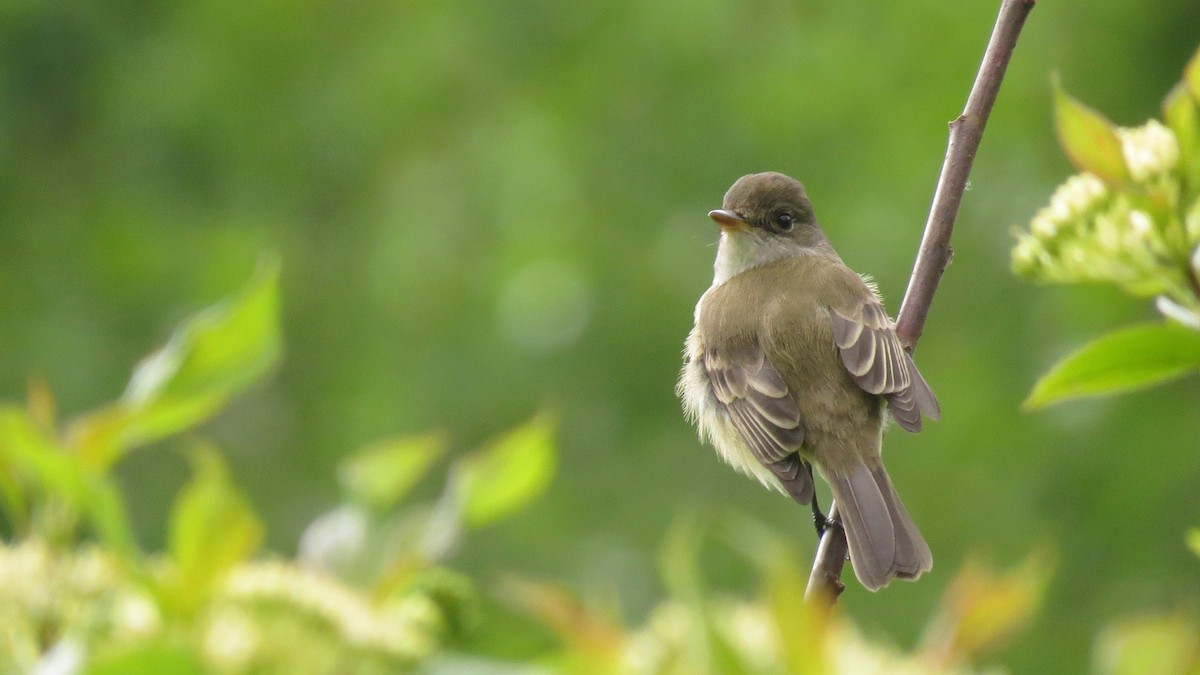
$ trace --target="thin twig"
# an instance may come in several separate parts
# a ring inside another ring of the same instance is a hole
[[[897,320],[896,331],[902,343],[911,351],[921,336],[934,292],[951,258],[950,238],[974,158],[1009,61],[1024,23],[1036,0],[1003,0],[994,28],[962,115],[950,123],[948,147],[922,240],[907,290]],[[806,593],[810,599],[820,594],[834,602],[843,588],[840,578],[846,559],[847,547],[844,530],[839,527],[830,527],[821,539]],[[835,503],[828,514],[831,520],[837,520],[837,507]]]
[[[1196,299],[1200,301],[1200,273],[1198,273],[1196,266],[1192,263],[1192,259],[1196,256],[1192,256],[1184,260],[1184,266],[1188,282],[1191,290]]]

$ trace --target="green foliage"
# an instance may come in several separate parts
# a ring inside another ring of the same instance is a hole
[[[461,460],[456,466],[455,475],[462,493],[465,522],[472,527],[479,527],[505,517],[525,506],[546,488],[552,479],[555,463],[554,436],[557,420],[554,416],[543,415],[491,442],[488,446]]]
[[[231,484],[222,460],[213,449],[197,447],[191,454],[194,477],[178,496],[170,519],[168,547],[177,576],[174,584],[190,609],[198,598],[209,591],[212,584],[255,553],[262,540],[264,527],[245,498]]]
[[[1163,105],[1166,127],[1154,121],[1137,130],[1118,129],[1097,113],[1075,102],[1056,85],[1056,125],[1064,151],[1084,174],[1070,178],[1054,195],[1049,206],[1037,215],[1012,254],[1016,271],[1048,282],[1108,281],[1136,295],[1159,294],[1156,305],[1172,323],[1136,326],[1100,337],[1062,360],[1038,381],[1024,405],[1031,409],[1079,396],[1110,394],[1151,386],[1200,369],[1200,116],[1200,93],[1194,83],[1200,50],[1185,69],[1185,81],[1170,92]],[[1100,673],[1193,673],[1200,665],[1197,624],[1186,617],[1150,617],[1114,623],[1099,636],[1095,645],[1094,670]],[[1192,532],[1188,544],[1200,552]]]
[[[68,536],[77,525],[80,516],[85,516],[108,545],[128,559],[135,557],[135,545],[123,504],[111,480],[80,461],[70,448],[61,446],[35,425],[23,410],[11,406],[0,408],[0,464],[9,467],[8,484],[11,498],[7,507],[9,519],[22,531],[37,531],[49,540],[58,540]]]
[[[202,662],[193,651],[182,645],[172,644],[164,640],[146,642],[99,656],[87,668],[86,675],[121,675],[147,673],[154,673],[158,675],[204,675],[207,671]]]
[[[923,646],[931,661],[949,666],[965,663],[971,656],[989,652],[1006,642],[1037,615],[1054,569],[1054,562],[1046,552],[1036,550],[1020,564],[1004,574],[996,574],[976,560],[968,560],[947,589],[938,612],[927,629]]]
[[[1067,96],[1055,80],[1055,121],[1061,147],[1082,174],[1069,178],[1053,195],[1049,206],[1038,212],[1012,253],[1015,272],[1049,282],[1103,281],[1115,284],[1135,296],[1157,295],[1156,306],[1169,322],[1134,326],[1101,336],[1063,359],[1038,381],[1023,407],[1038,408],[1071,398],[1121,393],[1155,385],[1200,370],[1200,49],[1184,68],[1184,78],[1162,102],[1164,124],[1154,120],[1136,129],[1118,128],[1102,115]],[[1193,617],[1180,614],[1138,617],[1111,622],[1094,642],[1093,672],[1109,675],[1159,674],[1182,675],[1200,672],[1200,626]],[[1189,531],[1186,544],[1200,557],[1200,531]]]
[[[425,436],[387,439],[370,444],[342,461],[338,474],[342,487],[356,502],[381,510],[391,509],[414,486],[446,451],[448,441],[443,434],[430,434]]]
[[[1185,69],[1185,81],[1172,90],[1163,104],[1166,125],[1154,120],[1136,129],[1117,128],[1103,116],[1069,97],[1055,81],[1055,118],[1060,144],[1082,173],[1068,179],[1054,194],[1049,205],[1037,214],[1013,251],[1013,268],[1020,274],[1051,282],[1101,281],[1114,283],[1133,295],[1158,295],[1156,306],[1167,318],[1181,325],[1142,326],[1103,337],[1067,357],[1038,382],[1025,406],[1037,407],[1073,397],[1126,391],[1170,380],[1200,367],[1200,237],[1200,100],[1192,83],[1200,56],[1199,50]]]
[[[1118,186],[1128,180],[1129,175],[1116,127],[1104,116],[1065,93],[1056,77],[1054,81],[1055,105],[1055,128],[1061,146],[1078,169],[1096,175],[1110,185]]]
[[[1200,624],[1187,616],[1165,616],[1143,617],[1118,622],[1111,626],[1098,637],[1094,654],[1094,672],[1100,675],[1192,675],[1200,670]]]
[[[81,455],[91,463],[102,468],[107,467],[131,449],[172,435],[208,419],[234,395],[268,371],[279,360],[280,348],[278,284],[279,268],[278,261],[268,260],[242,291],[227,300],[191,317],[176,330],[166,345],[144,359],[134,371],[124,394],[117,404],[81,419],[71,431]]]
[[[750,598],[709,589],[700,569],[700,554],[709,536],[693,522],[679,521],[668,536],[661,555],[663,581],[669,596],[652,609],[643,625],[624,626],[607,611],[587,606],[557,584],[511,579],[505,586],[508,602],[542,621],[560,637],[563,651],[545,659],[558,672],[642,675],[808,674],[847,673],[976,673],[974,664],[994,651],[1030,623],[1039,608],[1053,567],[1044,555],[1035,555],[1010,571],[999,574],[976,562],[960,571],[926,628],[922,644],[910,653],[866,639],[835,606],[804,601],[806,564],[782,534],[745,520],[732,523],[730,543],[755,569],[759,589]]]
[[[1175,135],[1179,146],[1180,158],[1179,164],[1184,184],[1194,194],[1200,186],[1200,108],[1197,103],[1200,97],[1195,96],[1185,82],[1181,82],[1174,87],[1163,101],[1163,119]]]
[[[1039,380],[1024,404],[1027,408],[1038,408],[1072,397],[1121,393],[1154,385],[1200,369],[1200,331],[1173,324],[1148,324],[1116,331],[1091,342],[1061,361]]]
[[[265,527],[248,499],[237,489],[217,449],[198,441],[189,443],[193,477],[178,494],[169,519],[166,553],[140,554],[131,534],[122,497],[108,471],[134,447],[191,429],[272,368],[280,355],[278,264],[271,262],[236,295],[185,320],[166,345],[138,365],[122,400],[69,425],[60,437],[52,427],[53,401],[41,386],[31,390],[30,412],[13,406],[0,407],[0,471],[4,514],[22,536],[18,541],[0,543],[0,672],[31,672],[53,661],[72,673],[394,673],[435,657],[444,642],[470,629],[475,624],[475,592],[470,580],[442,566],[466,523],[476,528],[515,514],[545,490],[555,464],[554,420],[544,414],[460,460],[435,507],[398,506],[447,448],[446,438],[438,434],[376,442],[347,458],[341,471],[350,519],[314,522],[300,562],[257,558]],[[330,545],[354,544],[348,554],[370,560],[369,574],[347,574],[311,552]],[[386,518],[369,531],[355,504],[367,505]],[[421,522],[421,538],[392,537],[414,520]],[[81,520],[99,535],[95,544],[81,535]],[[366,541],[387,541],[388,546],[367,550]]]
[[[279,358],[278,263],[270,262],[239,294],[186,320],[167,344],[137,366],[121,401],[72,422],[60,437],[51,429],[53,404],[47,392],[36,389],[29,409],[41,412],[41,425],[23,410],[11,406],[0,409],[0,467],[7,468],[3,481],[9,518],[20,531],[29,531],[52,541],[68,540],[80,517],[85,517],[111,548],[120,553],[128,565],[136,563],[137,552],[123,500],[107,472],[113,463],[134,447],[184,431],[211,416],[235,393],[266,372]],[[198,542],[199,549],[212,542]]]
[[[257,556],[265,527],[214,447],[192,440],[188,454],[194,474],[178,495],[169,520],[166,553],[141,555],[133,545],[120,496],[104,464],[83,453],[75,435],[64,441],[35,421],[51,419],[49,394],[34,387],[29,412],[10,406],[0,409],[0,466],[5,467],[5,515],[25,530],[20,541],[0,544],[0,671],[24,672],[63,662],[71,673],[223,673],[394,673],[438,662],[452,670],[458,656],[441,657],[446,645],[479,625],[477,590],[470,579],[444,566],[467,529],[490,525],[527,507],[545,490],[555,471],[558,415],[543,413],[452,462],[439,497],[429,504],[406,504],[416,485],[448,450],[446,436],[435,434],[375,442],[344,458],[340,471],[346,503],[314,521],[304,535],[296,562]],[[751,598],[711,590],[699,563],[708,535],[695,521],[680,521],[665,540],[659,564],[668,596],[653,607],[642,625],[627,626],[609,611],[593,609],[562,586],[510,577],[499,589],[512,607],[546,624],[562,643],[539,660],[554,672],[633,674],[964,673],[1015,635],[1037,615],[1053,564],[1039,553],[1007,573],[995,574],[979,563],[969,563],[949,586],[919,645],[911,654],[867,640],[833,606],[804,602],[804,564],[782,534],[741,519],[728,528],[727,540],[754,567],[760,588]],[[191,382],[204,382],[199,396],[221,401],[252,382],[231,369],[236,362],[260,376],[270,368],[264,354],[278,355],[278,303],[258,280],[246,291],[186,321],[171,343]],[[1197,657],[1190,619],[1167,617],[1115,624],[1097,642],[1097,662],[1104,672],[1187,672]],[[160,432],[190,430],[200,418],[178,416]],[[100,535],[91,543],[75,527],[81,517]],[[172,391],[168,374],[144,391]],[[116,445],[111,459],[123,458],[131,448]],[[1165,346],[1142,344],[1140,350],[1163,354]],[[244,356],[214,358],[189,355],[217,352]],[[118,434],[112,438],[136,444],[145,438]],[[187,395],[147,394],[147,401]],[[502,667],[483,658],[474,667]]]
[[[280,353],[278,284],[279,263],[272,260],[263,265],[256,277],[236,296],[191,317],[176,330],[167,344],[139,364],[123,397],[123,401],[130,409],[143,411],[154,406],[192,399],[227,398],[263,375],[278,359]]]

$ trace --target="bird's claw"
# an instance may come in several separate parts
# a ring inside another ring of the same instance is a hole
[[[830,520],[821,510],[817,495],[814,491],[811,503],[813,522],[818,538],[822,538],[827,529],[840,525],[836,521]],[[804,461],[804,468],[808,472],[811,482],[813,475],[812,465]]]

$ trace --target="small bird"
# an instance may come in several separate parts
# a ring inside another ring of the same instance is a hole
[[[881,460],[882,435],[888,415],[907,431],[919,432],[923,414],[935,420],[941,415],[938,401],[900,342],[873,286],[846,266],[821,230],[801,182],[780,173],[768,172],[741,176],[725,194],[722,208],[708,213],[721,229],[712,285],[698,300],[677,390],[689,418],[729,465],[804,504],[815,504],[812,463],[829,482],[847,538],[852,566],[859,581],[872,592],[887,585],[892,578],[915,579],[932,567],[932,554],[896,492]]]

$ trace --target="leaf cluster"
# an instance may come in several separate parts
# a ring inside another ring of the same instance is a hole
[[[546,413],[452,462],[442,494],[433,505],[411,504],[410,492],[448,452],[449,441],[441,434],[380,440],[345,458],[338,473],[347,502],[314,522],[305,533],[297,560],[281,560],[260,550],[266,528],[248,499],[237,487],[218,449],[195,438],[184,443],[193,476],[178,494],[170,514],[165,552],[142,551],[132,533],[125,498],[111,471],[132,450],[191,431],[274,368],[281,355],[277,261],[268,259],[241,291],[185,320],[164,345],[139,363],[119,400],[60,425],[52,396],[45,384],[35,380],[26,406],[0,405],[0,510],[15,539],[0,542],[0,672],[35,672],[57,663],[66,673],[392,673],[426,662],[476,621],[476,592],[470,580],[445,566],[464,534],[517,513],[544,491],[556,469],[555,416]]]
[[[1153,120],[1135,129],[1119,128],[1101,114],[1068,95],[1055,80],[1055,126],[1062,149],[1081,173],[1068,179],[1054,194],[1049,205],[1035,216],[1027,233],[1020,233],[1013,255],[1014,270],[1023,275],[1049,282],[1097,281],[1114,283],[1131,294],[1157,296],[1156,305],[1169,322],[1142,325],[1101,337],[1065,358],[1039,381],[1024,405],[1035,408],[1073,397],[1116,393],[1153,385],[1200,370],[1200,50],[1186,65],[1183,78],[1163,101],[1163,122]]]

